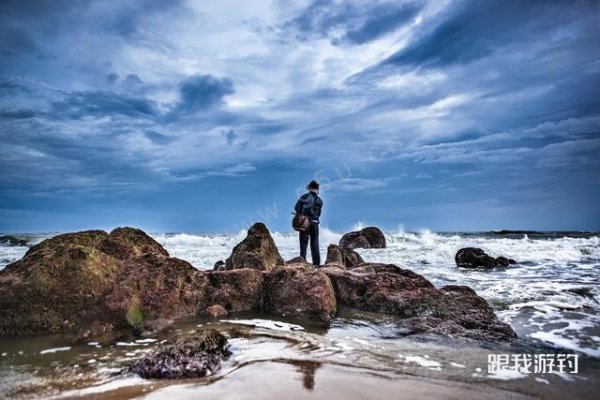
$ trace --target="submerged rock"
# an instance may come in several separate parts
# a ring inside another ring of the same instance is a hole
[[[25,239],[19,238],[13,235],[1,235],[0,238],[0,243],[9,245],[10,246],[25,247],[29,245],[29,242]]]
[[[263,311],[270,314],[308,319],[312,321],[328,325],[336,312],[336,298],[331,282],[328,276],[308,265],[302,264],[279,266],[270,271],[266,276],[265,281],[263,299]]]
[[[342,266],[346,268],[351,268],[363,263],[365,262],[360,255],[355,251],[351,248],[345,248],[338,246],[334,244],[330,244],[327,249],[327,255],[325,265],[330,265],[334,264]]]
[[[218,304],[213,304],[215,305],[208,306],[203,312],[204,315],[216,318],[224,317],[228,315],[228,311],[222,306]]]
[[[138,328],[147,320],[159,318],[173,318],[194,313],[196,308],[197,298],[203,284],[197,270],[187,262],[169,257],[167,252],[155,241],[140,230],[131,228],[119,228],[108,234],[103,231],[88,231],[58,235],[30,248],[22,259],[9,265],[0,272],[0,335],[14,335],[61,332],[75,333],[85,337],[101,335],[113,330]]]
[[[425,333],[434,333],[452,336],[459,336],[487,340],[511,340],[517,336],[509,325],[500,322],[489,305],[470,288],[462,286],[448,286],[438,289],[422,276],[392,264],[365,263],[351,270],[345,271],[338,268],[324,268],[320,270],[329,276],[333,285],[338,305],[361,310],[396,315],[402,318],[399,322],[406,334]]]
[[[255,223],[248,231],[247,237],[241,242],[235,246],[230,257],[226,260],[225,267],[226,270],[232,270],[242,268],[250,268],[262,271],[268,271],[277,265],[283,265],[284,262],[266,226],[262,223]]]
[[[190,378],[198,378],[212,375],[220,369],[224,360],[230,355],[227,339],[220,333],[213,329],[208,330],[197,330],[194,335],[177,338],[174,343],[167,343],[162,345],[157,349],[132,365],[129,370],[144,378],[163,379]]]
[[[489,269],[501,267],[507,267],[512,264],[516,264],[516,261],[505,257],[494,258],[485,253],[482,249],[469,247],[470,248],[463,248],[458,251],[455,256],[455,261],[458,267],[467,268],[480,268]]]
[[[347,233],[340,239],[339,246],[342,248],[386,248],[386,241],[383,233],[378,227],[368,227],[359,231],[355,231]]]

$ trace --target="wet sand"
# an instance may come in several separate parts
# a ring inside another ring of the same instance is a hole
[[[342,399],[346,400],[399,398],[454,399],[516,399],[529,398],[552,399],[597,399],[600,392],[599,380],[600,361],[589,358],[580,359],[580,374],[567,376],[552,374],[523,376],[509,380],[492,379],[486,372],[487,355],[491,353],[537,353],[549,351],[519,342],[513,345],[484,344],[429,337],[398,337],[393,320],[367,318],[364,313],[342,313],[329,330],[297,325],[290,321],[278,321],[259,319],[252,315],[221,321],[193,318],[179,322],[167,331],[149,340],[132,337],[98,343],[70,344],[64,336],[45,336],[22,338],[3,338],[0,345],[0,390],[0,398],[57,398],[127,399],[134,398],[163,399],[283,399]],[[193,380],[145,380],[124,371],[126,367],[165,340],[169,341],[176,335],[190,335],[198,326],[215,328],[228,335],[232,356],[226,362],[223,369],[211,377]]]
[[[465,400],[532,399],[532,397],[501,389],[476,385],[381,373],[376,374],[348,367],[305,362],[273,362],[269,361],[242,368],[232,373],[224,379],[219,379],[209,384],[183,383],[158,388],[140,387],[121,389],[96,395],[82,396],[88,399],[125,399],[139,396],[148,400],[171,399],[185,400],[190,399],[240,400],[245,399],[319,399],[342,400],[383,399],[459,399]],[[82,393],[72,393],[77,396]]]

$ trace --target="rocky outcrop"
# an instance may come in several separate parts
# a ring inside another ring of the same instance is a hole
[[[269,314],[307,319],[314,322],[328,325],[336,312],[336,299],[330,279],[323,273],[316,270],[311,266],[301,263],[277,267],[272,270],[266,275],[263,298],[263,311]]]
[[[330,244],[327,249],[327,255],[325,264],[330,266],[334,264],[346,268],[351,268],[363,263],[365,262],[360,255],[355,251],[351,248],[343,248],[339,246],[334,244]]]
[[[283,265],[284,262],[266,226],[262,223],[255,223],[248,231],[247,237],[241,242],[235,246],[230,257],[226,260],[225,267],[226,270],[232,270],[242,268],[250,268],[262,271],[268,271],[277,265]]]
[[[433,333],[489,340],[509,340],[516,337],[511,327],[498,321],[490,306],[472,290],[463,286],[448,286],[437,289],[423,276],[391,264],[364,263],[360,255],[348,247],[330,245],[326,267],[316,269],[299,257],[284,264],[264,224],[256,224],[248,231],[248,237],[235,248],[226,265],[236,267],[223,271],[199,271],[186,262],[169,256],[168,252],[141,230],[130,228],[118,228],[109,234],[103,231],[87,231],[56,236],[30,248],[23,259],[9,265],[0,272],[0,336],[61,332],[75,334],[82,338],[127,331],[143,335],[165,327],[171,320],[192,314],[220,318],[232,313],[248,311],[261,312],[270,315],[300,318],[326,325],[330,323],[339,306],[374,312],[396,315],[402,333]],[[199,375],[212,364],[198,364],[183,357]],[[178,375],[168,368],[164,375]],[[496,266],[501,261],[492,258]]]
[[[229,355],[227,339],[216,330],[211,329],[202,331],[198,330],[194,335],[177,338],[173,343],[164,344],[132,365],[129,370],[144,378],[163,379],[199,378],[212,375],[222,367],[223,362]]]
[[[140,230],[129,228],[119,228],[108,234],[103,231],[88,231],[59,235],[30,248],[23,259],[9,265],[0,272],[0,335],[10,335],[62,332],[77,333],[84,337],[93,336],[116,330],[138,328],[148,319],[163,318],[172,318],[193,313],[196,308],[198,294],[204,284],[196,269],[186,262],[173,258],[155,241]]]
[[[348,271],[325,267],[320,270],[330,278],[334,288],[338,306],[400,316],[399,323],[404,334],[433,333],[487,340],[511,340],[517,336],[510,326],[499,321],[490,306],[470,288],[462,286],[447,286],[437,290],[425,277],[391,264],[376,264],[366,263]]]
[[[368,227],[359,231],[355,231],[347,233],[340,239],[339,246],[342,248],[348,248],[352,249],[357,248],[386,248],[386,242],[384,234],[379,228],[373,227]]]
[[[197,313],[201,315],[211,314],[206,311],[209,306],[219,305],[225,309],[228,313],[233,312],[240,312],[260,309],[264,278],[262,273],[254,269],[247,268],[228,271],[207,271],[202,274],[207,280],[207,284],[199,295],[197,302]]]
[[[455,256],[455,261],[457,266],[463,268],[478,268],[487,269],[507,267],[512,264],[516,264],[516,261],[505,257],[494,258],[485,253],[482,249],[469,247],[470,248],[463,248],[458,251]]]

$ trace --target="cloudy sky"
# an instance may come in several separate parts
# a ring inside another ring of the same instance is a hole
[[[388,229],[477,230],[499,229],[600,230],[600,5],[594,1],[286,1],[181,0],[79,1],[2,0],[0,10],[0,231],[54,231],[134,225],[152,231],[236,231],[256,220],[266,220],[274,230],[289,230],[290,212],[303,186],[314,177],[321,182],[324,204],[323,225],[336,230],[348,229],[359,220]]]

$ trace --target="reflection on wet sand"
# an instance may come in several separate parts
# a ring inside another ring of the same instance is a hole
[[[308,390],[313,390],[315,385],[315,376],[316,372],[321,366],[321,362],[309,361],[299,361],[295,362],[297,371],[302,374],[303,386]]]

